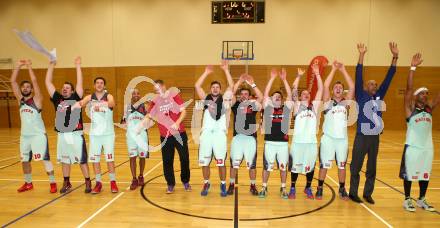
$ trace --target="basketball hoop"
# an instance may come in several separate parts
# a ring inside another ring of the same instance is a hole
[[[234,49],[232,53],[233,58],[237,61],[241,59],[243,55],[243,50],[241,49]]]

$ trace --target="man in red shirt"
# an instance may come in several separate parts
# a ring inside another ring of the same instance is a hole
[[[177,149],[179,155],[181,166],[181,180],[186,191],[191,191],[191,187],[189,183],[190,179],[189,157],[188,146],[188,138],[183,123],[186,113],[184,102],[178,92],[167,90],[163,80],[155,80],[155,87],[157,95],[150,104],[149,113],[146,117],[146,121],[152,119],[157,122],[160,134],[163,165],[164,175],[167,182],[167,193],[169,194],[174,192],[175,183],[174,166],[173,168],[175,149]]]

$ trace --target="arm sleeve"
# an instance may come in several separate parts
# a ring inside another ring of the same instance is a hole
[[[355,77],[355,93],[356,99],[360,99],[362,96],[364,91],[363,88],[363,65],[361,64],[357,64],[356,68]]]
[[[385,78],[381,84],[379,88],[377,93],[381,98],[382,99],[384,98],[389,87],[394,76],[396,72],[396,66],[390,66],[390,67],[387,73]]]

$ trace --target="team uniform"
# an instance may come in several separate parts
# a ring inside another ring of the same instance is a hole
[[[231,143],[231,166],[238,169],[244,157],[248,169],[256,169],[256,160],[257,156],[256,149],[257,146],[256,141],[257,137],[256,130],[256,115],[258,111],[253,111],[256,107],[255,101],[251,101],[241,102],[237,101],[231,108],[234,115],[234,136]]]
[[[48,141],[45,128],[44,123],[41,116],[41,109],[37,108],[37,107],[32,97],[26,101],[23,97],[20,102],[21,133],[20,144],[21,162],[29,162],[33,159],[37,161],[42,160],[50,161],[50,158],[48,148]]]
[[[113,124],[113,109],[105,105],[100,105],[107,100],[108,93],[105,93],[99,101],[95,93],[91,95],[90,108],[91,121],[90,134],[90,151],[89,160],[90,162],[99,163],[102,149],[104,150],[104,154],[107,162],[111,162],[114,161],[114,144],[115,136]],[[99,110],[95,111],[94,106],[99,106]]]
[[[224,166],[227,155],[227,137],[226,133],[227,129],[227,120],[224,107],[223,106],[223,98],[220,94],[216,101],[214,101],[212,95],[210,94],[205,98],[204,105],[203,122],[202,131],[200,136],[199,155],[199,166],[209,166],[213,155],[216,161],[217,166]]]
[[[315,111],[313,109],[313,104],[308,107],[301,104],[298,111],[295,116],[294,129],[294,136],[292,141],[291,150],[291,157],[292,161],[291,166],[291,172],[296,173],[301,173],[305,174],[313,171],[316,162],[317,154],[317,140],[316,136],[317,118]]]
[[[55,91],[51,98],[51,100],[54,105],[56,112],[55,130],[57,131],[57,161],[66,164],[73,164],[78,163],[83,164],[87,163],[87,152],[85,139],[83,133],[83,123],[81,110],[79,110],[79,119],[75,120],[71,119],[72,113],[71,107],[75,101],[80,101],[81,99],[75,91],[69,98],[64,98],[61,94]],[[72,128],[71,124],[76,124]]]
[[[328,169],[332,167],[332,163],[336,158],[336,163],[339,169],[345,169],[348,153],[348,146],[347,123],[347,116],[348,110],[346,106],[343,101],[339,102],[332,100],[326,104],[327,106],[324,112],[323,134],[321,138],[320,151],[320,167],[323,168]]]
[[[407,129],[406,140],[400,170],[400,178],[409,181],[428,181],[430,177],[432,168],[433,154],[432,127],[432,111],[429,106],[425,105],[425,107],[421,108],[416,107],[411,115],[407,120]]]
[[[264,169],[267,171],[273,171],[274,166],[276,161],[280,170],[285,171],[288,165],[289,158],[288,145],[288,134],[287,136],[290,120],[290,115],[291,109],[283,105],[282,107],[276,108],[270,106],[266,107],[263,111],[264,124],[265,136],[265,141],[263,159]]]
[[[129,157],[138,157],[145,158],[149,157],[148,144],[148,131],[141,131],[139,135],[136,132],[137,127],[142,121],[147,113],[147,110],[144,104],[140,104],[137,108],[132,105],[126,110],[126,118],[125,118],[127,125],[126,138],[128,150]]]

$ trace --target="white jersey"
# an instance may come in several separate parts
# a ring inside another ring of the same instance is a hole
[[[133,135],[133,133],[135,133],[138,126],[143,120],[145,117],[147,113],[147,109],[146,109],[144,104],[140,104],[136,109],[133,105],[130,105],[126,111],[126,117],[127,131],[127,135]]]
[[[300,105],[299,109],[296,115],[295,116],[294,129],[294,133],[293,142],[298,143],[317,143],[316,133],[317,122],[317,118],[315,112],[313,111],[313,107],[311,104],[309,107],[303,106],[305,105]]]
[[[114,135],[113,116],[113,110],[106,105],[107,99],[107,93],[104,94],[102,98],[99,101],[95,93],[91,97],[91,101],[90,110],[91,120],[90,135]],[[100,108],[95,111],[96,105]]]
[[[46,132],[43,120],[41,114],[41,110],[37,108],[37,107],[33,99],[33,98],[26,100],[25,101],[23,97],[20,102],[20,106],[19,111],[20,109],[21,127],[21,136],[36,135],[45,134]]]
[[[420,108],[416,107],[411,115],[407,120],[407,125],[406,144],[412,146],[420,148],[433,149],[432,132],[432,109],[428,106],[424,106],[426,107]]]
[[[218,97],[216,101],[214,102],[211,95],[208,95],[206,99],[205,100],[205,104],[203,116],[203,120],[202,131],[206,130],[217,131],[226,131],[227,127],[227,120],[224,108],[223,107],[223,100],[222,96]]]
[[[343,139],[347,139],[347,106],[342,103],[342,101],[338,102],[334,100],[330,100],[326,105],[326,109],[324,111],[324,117],[325,117],[323,125],[323,130],[324,134],[333,138]]]

